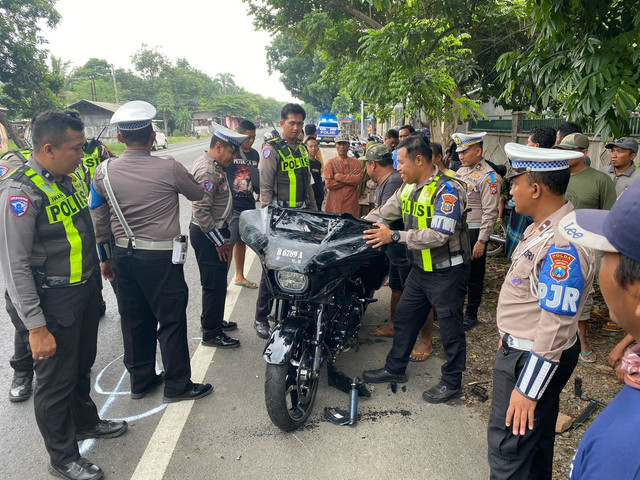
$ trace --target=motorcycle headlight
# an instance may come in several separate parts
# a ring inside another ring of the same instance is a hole
[[[304,275],[299,273],[281,270],[276,272],[275,278],[281,289],[288,292],[297,293],[302,293],[308,288],[308,278]]]

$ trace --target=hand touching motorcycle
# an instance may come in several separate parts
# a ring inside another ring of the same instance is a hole
[[[391,243],[392,239],[391,238],[392,232],[387,226],[382,223],[377,222],[372,225],[378,228],[366,230],[365,229],[363,239],[365,239],[367,244],[371,244],[373,248],[378,248],[383,245]]]

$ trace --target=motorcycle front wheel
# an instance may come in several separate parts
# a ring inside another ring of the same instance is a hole
[[[317,391],[318,379],[312,372],[312,361],[309,346],[298,355],[298,359],[294,358],[282,365],[267,364],[265,380],[265,401],[268,414],[273,424],[284,431],[292,431],[301,427],[311,414]]]

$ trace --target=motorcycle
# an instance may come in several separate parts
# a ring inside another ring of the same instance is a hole
[[[349,154],[355,158],[359,158],[364,153],[364,149],[367,143],[363,143],[357,136],[352,138],[350,142],[349,150]]]
[[[363,241],[363,231],[373,223],[345,214],[335,214],[287,209],[270,206],[262,209],[245,211],[240,216],[241,238],[260,258],[269,289],[275,304],[275,326],[263,353],[266,362],[265,389],[265,405],[272,423],[284,431],[292,431],[302,426],[311,414],[317,391],[322,364],[326,362],[329,373],[329,384],[344,390],[350,388],[348,378],[333,366],[339,354],[358,345],[358,333],[363,315],[368,304],[376,301],[373,297],[374,291],[381,287],[388,270],[387,256],[382,250],[372,248]],[[359,385],[360,394],[365,395],[369,393],[363,385]],[[335,381],[336,371],[342,375]]]

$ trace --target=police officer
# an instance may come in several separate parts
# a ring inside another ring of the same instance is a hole
[[[172,264],[173,239],[186,247],[186,238],[180,237],[179,206],[179,193],[192,201],[203,199],[204,189],[188,171],[171,157],[151,156],[150,152],[155,140],[155,133],[150,122],[157,112],[148,102],[134,101],[123,105],[113,115],[110,123],[119,125],[118,139],[128,146],[122,156],[102,162],[95,170],[90,202],[103,278],[115,280],[124,344],[124,363],[130,374],[132,399],[142,398],[165,381],[163,400],[167,403],[200,398],[211,393],[211,384],[196,384],[191,381],[190,357],[187,342],[187,325],[186,312],[188,289],[184,279],[183,266],[179,258]],[[155,374],[156,344],[159,343],[166,374]],[[114,251],[110,251],[110,235],[115,237]]]
[[[568,161],[583,154],[570,151],[558,151],[507,143],[505,151],[511,162],[513,184],[511,191],[517,212],[533,219],[512,256],[512,263],[501,289],[497,309],[497,325],[501,338],[494,365],[492,405],[488,428],[488,454],[492,479],[521,478],[551,478],[555,429],[559,405],[559,395],[576,366],[580,349],[577,333],[578,315],[582,309],[594,276],[595,256],[592,250],[574,245],[561,236],[559,222],[574,208],[564,197],[570,177]],[[567,224],[564,232],[571,234],[577,231]]]
[[[31,351],[28,342],[28,333],[18,313],[9,298],[7,289],[5,292],[5,308],[15,328],[14,337],[14,352],[9,362],[11,367],[14,371],[8,397],[11,403],[26,401],[32,395],[33,375],[33,360]],[[9,178],[11,172],[26,163],[31,151],[27,149],[22,150],[16,150],[5,153],[0,159],[0,182],[4,179]]]
[[[462,321],[462,310],[468,273],[469,243],[464,214],[467,203],[464,186],[454,179],[444,176],[432,162],[432,154],[428,139],[424,134],[410,135],[398,145],[398,169],[405,183],[383,206],[369,213],[367,220],[384,219],[387,223],[403,218],[405,231],[393,231],[380,222],[374,224],[377,228],[364,231],[366,242],[376,248],[390,243],[404,245],[410,250],[412,266],[395,313],[393,345],[382,368],[363,372],[364,380],[371,383],[407,382],[405,372],[418,332],[430,310],[434,310],[439,321],[446,362],[442,368],[442,377],[439,383],[423,393],[423,398],[430,403],[441,403],[460,395],[462,373],[465,369],[466,345]]]
[[[497,217],[500,195],[500,177],[483,158],[483,138],[486,132],[468,134],[454,133],[452,138],[457,146],[456,150],[462,165],[456,172],[456,178],[463,182],[466,186],[469,210],[467,219],[472,250],[470,274],[467,288],[468,292],[467,304],[464,319],[464,329],[468,330],[474,327],[478,322],[477,316],[482,297],[486,263],[486,244],[492,232],[495,221]]]
[[[10,360],[10,364],[14,371],[9,393],[9,401],[15,403],[27,400],[32,395],[33,375],[33,362],[32,355],[28,342],[28,333],[17,312],[8,298],[8,294],[5,290],[6,310],[15,328],[14,339],[14,354]],[[78,166],[77,173],[83,178],[87,175],[90,182],[93,171],[91,167],[95,168],[99,162],[112,155],[109,149],[99,140],[92,139],[83,145],[83,158],[82,162],[85,168]],[[8,152],[0,158],[0,181],[7,177],[9,173],[26,163],[31,150],[23,149]],[[97,266],[94,277],[101,292],[102,284],[99,269]],[[103,316],[106,310],[106,305],[100,293],[100,306],[99,317]],[[79,120],[80,118],[77,112],[65,111],[65,114],[72,116]]]
[[[192,218],[190,228],[191,242],[194,248],[199,268],[202,288],[202,307],[201,324],[203,345],[221,348],[233,348],[241,346],[239,340],[227,336],[223,331],[237,328],[236,322],[223,321],[227,284],[227,273],[228,261],[232,253],[233,246],[229,244],[229,225],[233,212],[233,203],[231,191],[226,174],[223,169],[231,164],[239,148],[248,137],[214,123],[215,130],[211,139],[209,150],[194,161],[192,168],[192,175],[204,188],[204,198],[192,203]]]
[[[76,170],[81,163],[84,138],[82,121],[61,112],[47,111],[37,115],[33,123],[33,153],[25,164],[13,171],[0,185],[0,265],[5,277],[8,291],[8,306],[14,309],[27,331],[38,383],[34,398],[35,417],[50,457],[50,471],[61,478],[86,479],[102,478],[102,470],[79,455],[77,440],[89,438],[108,438],[122,435],[127,430],[127,422],[100,420],[96,407],[90,396],[90,370],[95,360],[99,312],[99,291],[92,275],[97,263],[94,237],[87,202],[88,187]]]
[[[262,206],[275,205],[285,208],[304,208],[317,210],[313,189],[311,183],[311,172],[309,166],[308,152],[305,145],[301,143],[299,136],[303,130],[304,120],[306,116],[305,110],[298,104],[289,103],[282,107],[280,125],[282,129],[282,135],[268,140],[262,150],[259,164],[260,182],[260,201]],[[269,326],[267,317],[270,310],[270,296],[265,277],[263,272],[260,283],[254,325],[257,335],[261,338],[269,338]]]

